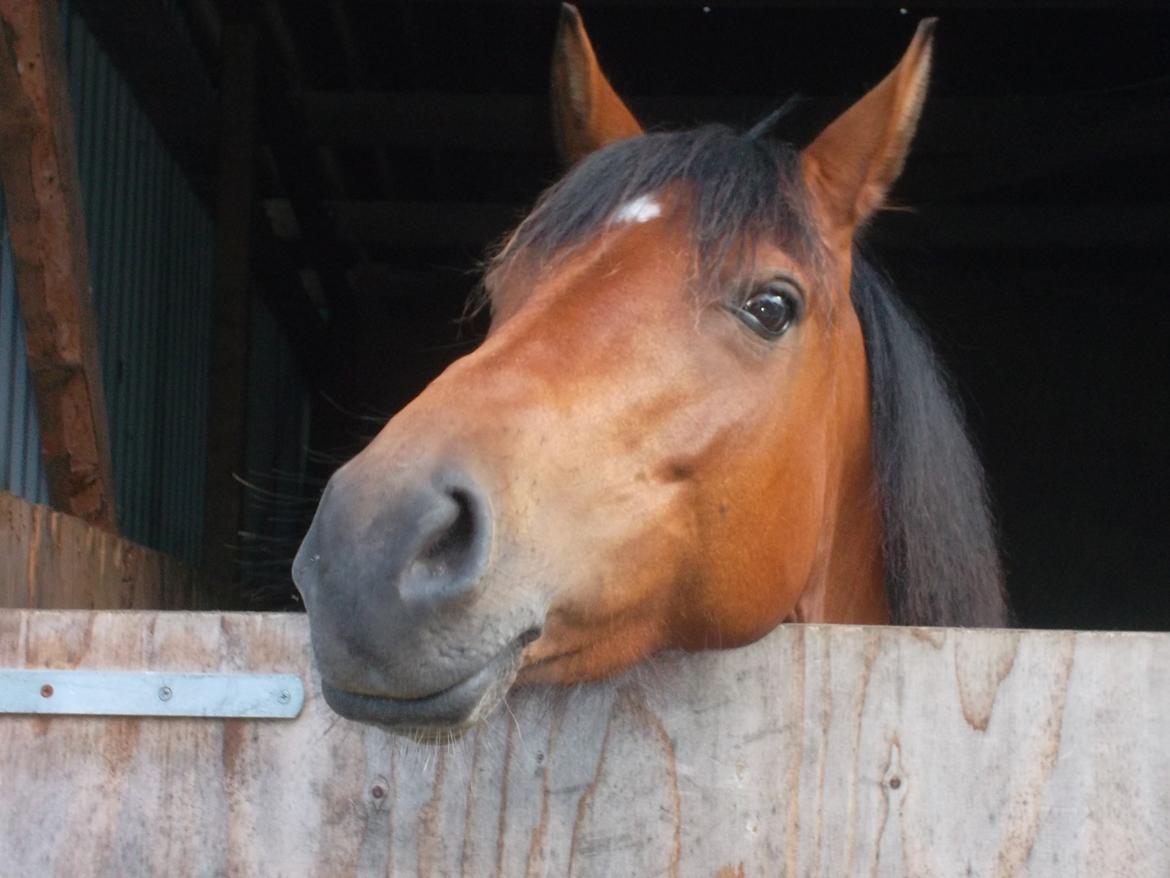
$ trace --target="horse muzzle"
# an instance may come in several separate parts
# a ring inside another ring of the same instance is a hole
[[[488,492],[451,460],[429,466],[417,461],[396,481],[370,477],[360,456],[331,479],[293,566],[293,577],[308,609],[313,644],[326,701],[342,717],[382,726],[421,739],[446,739],[485,718],[501,701],[519,672],[523,649],[540,635],[543,619],[536,602],[517,596],[485,595],[493,553],[493,516]]]

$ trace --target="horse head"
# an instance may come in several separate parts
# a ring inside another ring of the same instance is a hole
[[[293,568],[307,607],[326,698],[339,713],[424,737],[467,728],[495,707],[514,681],[568,683],[613,675],[659,650],[734,647],[757,639],[785,620],[872,623],[892,620],[881,477],[875,462],[866,333],[852,301],[855,234],[876,211],[900,171],[923,104],[930,64],[932,22],[923,22],[895,70],[800,151],[758,129],[742,134],[720,127],[646,135],[604,76],[577,12],[564,8],[552,66],[557,145],[571,167],[497,252],[484,281],[493,319],[484,343],[454,363],[330,480]]]

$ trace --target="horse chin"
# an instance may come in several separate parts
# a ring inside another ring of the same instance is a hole
[[[479,670],[454,685],[429,695],[415,698],[397,698],[393,696],[352,692],[322,679],[322,692],[328,705],[342,717],[382,728],[420,743],[433,744],[446,743],[461,737],[492,714],[501,703],[515,680],[520,668],[523,643],[514,641]]]

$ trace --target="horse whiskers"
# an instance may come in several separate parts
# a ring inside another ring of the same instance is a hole
[[[521,751],[527,752],[527,746],[523,736],[522,728],[520,723],[512,709],[509,703],[507,695],[505,695],[502,701],[502,703],[513,723],[515,728],[516,737],[519,742]]]
[[[319,391],[319,395],[339,412],[348,417],[361,421],[366,421],[378,424],[379,426],[384,425],[392,415],[380,412],[370,407],[371,414],[363,414],[348,408],[340,403],[330,395],[323,391]]]

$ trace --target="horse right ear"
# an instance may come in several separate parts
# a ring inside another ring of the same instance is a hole
[[[566,165],[570,165],[592,152],[612,142],[642,134],[643,130],[630,111],[614,91],[600,67],[578,10],[566,2],[562,7],[552,60],[552,109],[554,136],[559,154]]]
[[[833,236],[845,241],[851,240],[854,230],[882,206],[887,193],[902,169],[923,106],[931,63],[931,53],[935,19],[924,19],[919,25],[913,40],[895,69],[880,83],[827,127],[803,153],[802,160],[806,181],[827,215]]]

